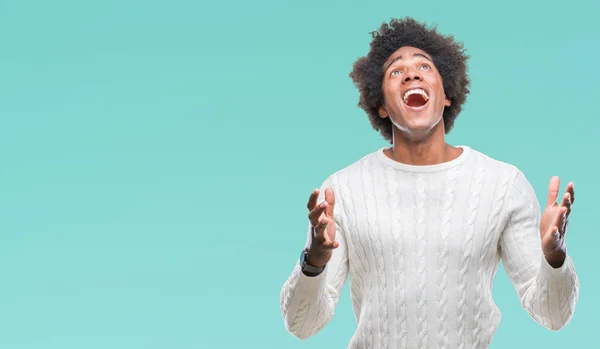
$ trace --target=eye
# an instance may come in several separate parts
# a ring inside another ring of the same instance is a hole
[[[400,75],[401,73],[401,71],[397,70],[395,70],[390,73],[391,76]]]
[[[422,64],[420,67],[421,70],[429,70],[431,69],[429,65],[425,64]]]

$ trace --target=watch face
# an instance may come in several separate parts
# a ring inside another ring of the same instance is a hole
[[[306,262],[307,251],[305,248],[301,253],[300,260],[300,262],[303,266]]]
[[[308,250],[306,249],[302,251],[300,259],[300,266],[304,274],[310,276],[316,276],[320,274],[324,269],[324,267],[315,267],[308,264],[307,263],[307,256]]]

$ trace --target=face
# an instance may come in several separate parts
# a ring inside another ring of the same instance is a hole
[[[412,47],[402,47],[390,56],[383,66],[384,72],[383,84],[384,104],[379,110],[380,116],[384,118],[389,117],[393,124],[404,134],[408,136],[421,136],[428,135],[441,121],[445,106],[450,106],[450,102],[445,96],[442,79],[430,56],[422,50]]]

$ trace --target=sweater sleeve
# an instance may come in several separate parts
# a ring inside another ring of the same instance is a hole
[[[541,210],[533,188],[522,172],[518,171],[508,198],[508,220],[500,239],[500,251],[503,264],[509,278],[514,286],[523,307],[536,322],[548,329],[558,331],[571,321],[579,293],[579,282],[572,259],[568,254],[562,266],[558,268],[554,268],[546,261],[541,248],[540,226]]]
[[[348,271],[347,246],[340,223],[340,203],[339,196],[334,187],[334,194],[336,194],[336,203],[334,207],[334,215],[336,222],[336,240],[340,244],[332,253],[332,257],[321,274],[315,277],[307,276],[300,270],[299,259],[282,288],[280,294],[280,304],[285,326],[288,332],[300,339],[306,339],[314,335],[322,329],[332,318],[338,303],[341,292],[346,282]],[[329,185],[329,179],[321,186],[319,203],[324,199],[324,191]],[[305,246],[309,246],[311,236],[310,222]]]

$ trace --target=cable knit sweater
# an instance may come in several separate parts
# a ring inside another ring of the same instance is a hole
[[[571,320],[579,293],[579,282],[570,255],[560,268],[552,268],[543,257],[539,229],[541,211],[534,190],[522,172],[514,166],[491,158],[465,145],[462,154],[454,160],[437,165],[417,166],[402,164],[390,159],[380,149],[329,176],[321,187],[321,202],[325,187],[331,187],[336,195],[334,214],[336,221],[336,240],[340,243],[323,273],[315,277],[304,276],[297,264],[281,290],[281,309],[287,331],[303,340],[317,333],[332,319],[340,294],[349,275],[351,297],[357,328],[348,345],[348,349],[433,348],[479,349],[488,347],[501,319],[501,313],[492,299],[493,280],[501,260],[525,311],[539,324],[552,330],[559,330]]]

